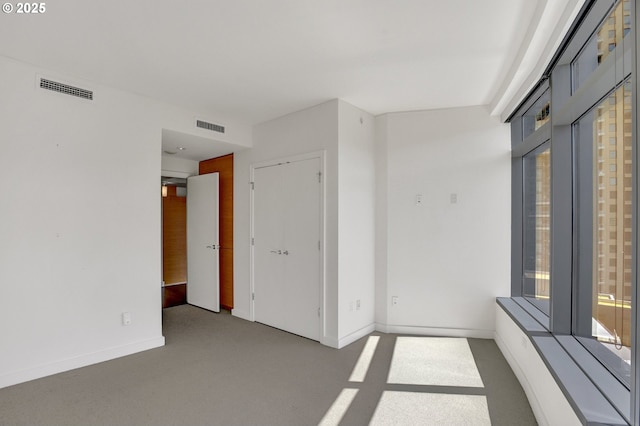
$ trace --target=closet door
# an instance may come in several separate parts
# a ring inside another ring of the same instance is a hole
[[[284,263],[285,257],[282,253],[284,244],[283,238],[284,218],[284,192],[282,186],[282,171],[279,165],[256,169],[254,173],[254,265],[254,312],[256,321],[279,328],[286,327],[287,316],[284,310],[287,298],[284,282]]]
[[[316,158],[256,169],[254,175],[254,309],[256,321],[264,323],[318,341],[320,337],[319,311],[320,307],[320,215],[320,160]]]

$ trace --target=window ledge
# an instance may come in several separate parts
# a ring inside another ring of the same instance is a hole
[[[571,336],[555,336],[518,302],[517,298],[497,298],[497,303],[528,337],[582,423],[588,425],[597,424],[628,425],[630,416],[630,391],[625,387],[583,347]]]

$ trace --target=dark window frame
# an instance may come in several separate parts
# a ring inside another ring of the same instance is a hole
[[[640,290],[636,284],[640,260],[637,254],[639,219],[636,213],[639,187],[637,168],[640,156],[637,147],[638,122],[637,113],[640,102],[636,96],[638,61],[635,46],[640,45],[640,39],[635,29],[639,14],[635,2],[631,2],[632,35],[619,42],[616,48],[578,87],[574,87],[573,63],[584,50],[587,43],[592,39],[618,2],[614,0],[587,0],[540,82],[509,118],[512,128],[512,264],[511,284],[512,296],[528,311],[556,338],[574,341],[589,356],[580,355],[576,361],[605,396],[631,424],[640,424],[640,353],[640,327],[636,327],[640,318],[636,304],[640,297]],[[576,319],[576,303],[586,303],[575,299],[576,254],[574,220],[576,174],[571,126],[630,76],[634,88],[632,93],[633,163],[633,259],[632,282],[633,302],[631,315],[633,328],[631,379],[621,387],[621,379],[610,372],[610,377],[602,381],[602,371],[590,376],[585,359],[601,366],[601,361],[588,350],[589,343],[580,342],[581,338],[572,334]],[[546,143],[550,143],[552,184],[551,207],[551,244],[550,307],[547,315],[522,294],[524,225],[523,212],[524,195],[523,168],[523,156]],[[523,116],[548,88],[551,92],[551,121],[523,139]]]

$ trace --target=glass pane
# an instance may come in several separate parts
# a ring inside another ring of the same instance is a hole
[[[522,116],[523,134],[523,139],[526,139],[531,134],[548,122],[550,118],[550,93],[548,89]]]
[[[627,368],[630,363],[631,327],[632,221],[632,150],[631,127],[631,98],[630,83],[625,83],[576,123],[579,164],[578,181],[578,221],[582,223],[578,234],[579,248],[592,247],[579,253],[579,286],[581,293],[589,281],[591,306],[577,306],[584,324],[584,313],[590,308],[591,314],[590,335],[586,336],[584,325],[577,334],[597,340],[623,361],[620,375],[625,377]]]
[[[572,63],[573,91],[576,91],[587,79],[600,64],[604,62],[607,58],[630,32],[631,25],[630,6],[630,0],[622,0],[616,6],[597,31],[587,43],[581,52]]]
[[[546,144],[540,148],[524,156],[524,263],[523,296],[534,300],[536,305],[548,314],[549,310],[550,284],[550,217],[551,195],[551,180],[550,147]]]

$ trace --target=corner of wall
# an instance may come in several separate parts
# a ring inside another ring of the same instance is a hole
[[[385,330],[380,330],[377,325],[376,329],[385,332],[388,319],[387,263],[388,259],[387,255],[388,243],[388,211],[387,200],[388,188],[387,165],[388,122],[387,115],[383,115],[375,118],[375,156],[376,178],[375,228],[375,320],[377,324],[385,324]]]
[[[373,324],[368,325],[345,336],[339,339],[338,343],[337,348],[340,349],[368,335],[376,330],[375,324],[371,323]]]
[[[338,283],[338,329],[339,345],[343,346],[357,339],[361,330],[366,329],[373,331],[373,324],[375,316],[375,203],[376,193],[375,134],[375,118],[360,108],[338,99]]]

